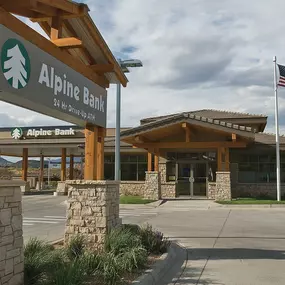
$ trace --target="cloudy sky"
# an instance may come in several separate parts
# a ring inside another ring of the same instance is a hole
[[[274,132],[273,55],[277,55],[279,63],[285,64],[285,51],[284,20],[285,2],[278,0],[251,0],[174,0],[87,0],[82,2],[88,4],[94,20],[114,54],[121,59],[136,58],[143,60],[144,67],[132,70],[128,77],[130,82],[127,88],[122,90],[122,126],[137,126],[140,118],[177,112],[208,108],[227,110],[269,115],[268,132]],[[0,102],[0,122],[1,126],[65,124],[50,118]],[[108,91],[108,127],[115,127],[115,89],[113,85]],[[281,133],[285,133],[285,88],[279,91]]]

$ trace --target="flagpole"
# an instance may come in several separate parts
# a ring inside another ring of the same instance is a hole
[[[276,141],[276,173],[277,193],[277,201],[281,201],[280,173],[280,153],[279,144],[280,146],[279,139],[279,124],[278,107],[278,103],[277,84],[277,60],[275,55],[273,59],[274,65],[274,82],[275,102],[275,121]]]

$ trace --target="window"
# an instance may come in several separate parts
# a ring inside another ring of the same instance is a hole
[[[238,181],[241,183],[272,183],[276,182],[276,156],[275,152],[266,153],[266,151],[259,151],[261,152],[256,154],[242,153],[233,151],[231,155],[231,163],[238,163]],[[285,164],[281,164],[281,182],[285,182]],[[284,154],[281,154],[281,158],[284,157]]]
[[[145,180],[145,173],[147,169],[147,155],[141,154],[143,155],[121,155],[121,180],[128,181],[141,181]],[[115,157],[112,153],[112,155],[106,154],[104,158],[105,163],[104,166],[104,175],[106,180],[114,180],[115,174]]]

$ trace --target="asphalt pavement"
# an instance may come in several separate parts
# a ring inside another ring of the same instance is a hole
[[[37,237],[42,240],[51,241],[58,240],[63,238],[66,218],[66,196],[38,195],[28,195],[23,197],[23,233],[25,242],[33,237]],[[121,205],[120,210],[120,216],[122,219],[123,223],[138,224],[146,223],[153,217],[157,215],[157,211],[155,207],[143,205]]]
[[[245,209],[227,208],[210,201],[175,200],[166,202],[159,207],[155,207],[144,205],[120,205],[120,215],[125,223],[150,223],[159,230],[181,245],[183,249],[171,268],[158,285],[193,285],[215,284],[224,285],[285,285],[285,279],[284,269],[285,265],[285,208],[258,209],[251,208]],[[62,238],[64,231],[66,207],[65,201],[66,197],[40,196],[24,196],[24,210],[24,240],[27,241],[29,237],[37,237],[51,241]]]

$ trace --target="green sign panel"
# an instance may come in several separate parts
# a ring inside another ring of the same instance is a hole
[[[4,26],[0,24],[0,57],[1,61],[0,80],[0,100],[44,114],[65,121],[70,122],[83,127],[88,123],[106,128],[107,100],[107,91],[103,88],[49,54],[45,52],[38,47],[18,35]]]

